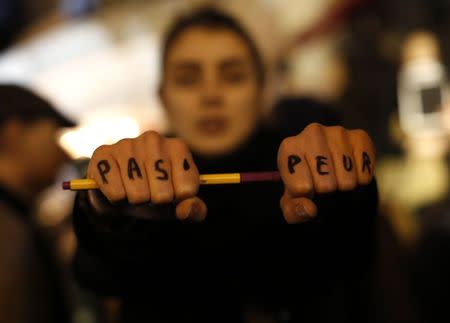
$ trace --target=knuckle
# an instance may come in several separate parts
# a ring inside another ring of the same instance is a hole
[[[146,193],[148,192],[140,191],[136,191],[132,193],[129,193],[128,195],[128,199],[129,203],[133,204],[137,204],[144,203],[148,201],[149,201],[149,195]]]
[[[295,137],[288,137],[284,138],[280,145],[281,148],[286,149],[290,148],[295,142]]]
[[[147,131],[143,136],[143,140],[144,146],[151,151],[158,154],[164,148],[165,138],[161,136],[158,132],[154,131]]]
[[[159,190],[151,193],[151,201],[156,204],[162,204],[171,202],[173,199],[173,192],[170,190]]]
[[[286,155],[290,151],[292,151],[295,147],[295,141],[296,143],[295,137],[288,137],[284,139],[283,139],[279,147],[278,153],[279,157]]]
[[[198,189],[198,185],[195,183],[185,183],[187,184],[179,185],[176,187],[175,188],[175,192],[176,198],[180,200],[195,196],[197,193]]]
[[[125,152],[130,153],[132,149],[132,144],[133,140],[128,138],[124,139],[119,140],[117,143],[116,143],[111,146],[112,149],[111,150],[112,154],[117,158],[117,156],[116,154],[120,155],[120,154]]]
[[[317,133],[322,131],[323,126],[320,124],[316,122],[314,122],[305,127],[304,132],[309,133]]]
[[[356,188],[357,183],[355,179],[350,177],[345,177],[338,183],[339,189],[343,191],[350,191]]]
[[[168,144],[177,149],[182,150],[188,150],[188,147],[184,140],[179,138],[172,138],[168,140]]]
[[[368,136],[367,132],[365,130],[361,129],[355,129],[351,130],[351,132],[352,133],[359,136],[363,135]]]
[[[103,192],[104,194],[108,199],[109,200],[115,202],[123,200],[126,198],[125,192],[121,190],[115,189],[109,189],[111,190],[106,190]]]
[[[344,137],[346,135],[347,131],[344,127],[340,126],[331,126],[326,128],[332,135],[340,137]]]
[[[313,191],[313,186],[311,182],[305,181],[294,181],[292,184],[288,185],[288,187],[289,191],[295,195],[310,195]]]
[[[365,130],[359,129],[354,129],[356,130],[351,130],[350,133],[356,140],[362,140],[360,141],[366,140],[370,140],[370,138],[368,134]]]
[[[129,144],[134,140],[130,138],[122,138],[124,139],[120,139],[116,144],[117,145],[125,145]]]
[[[350,130],[350,135],[352,136],[354,140],[353,141],[360,145],[369,149],[376,153],[376,149],[374,144],[371,138],[368,133],[364,130],[360,129]]]
[[[363,175],[365,176],[361,176],[361,177],[358,182],[359,182],[359,184],[363,185],[367,185],[371,182],[372,178],[372,176],[368,175]]]
[[[286,156],[292,149],[288,148],[292,146],[292,143],[294,139],[293,137],[286,137],[288,138],[284,138],[280,145],[278,149],[277,160],[278,167],[282,167],[281,166],[284,162],[285,155]]]
[[[148,131],[142,134],[141,136],[145,142],[155,143],[156,142],[160,142],[162,138],[161,139],[161,135],[157,132],[152,130],[153,131]]]
[[[319,181],[321,182],[317,183],[316,188],[315,187],[317,193],[322,193],[322,194],[326,193],[330,193],[336,191],[337,187],[336,187],[337,185],[335,181],[327,180],[325,181]]]
[[[102,145],[98,147],[94,150],[94,151],[92,155],[93,159],[94,157],[95,156],[102,155],[108,152],[111,148],[111,146],[109,145]]]

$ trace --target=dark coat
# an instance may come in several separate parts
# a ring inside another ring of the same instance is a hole
[[[376,184],[374,180],[370,185],[348,192],[315,197],[320,212],[315,220],[299,225],[287,225],[278,206],[283,190],[282,183],[262,183],[235,185],[202,186],[199,195],[208,206],[208,217],[202,224],[185,224],[174,221],[172,205],[150,210],[148,206],[137,207],[118,206],[113,214],[96,216],[87,201],[85,193],[78,194],[74,212],[74,225],[80,243],[74,265],[80,283],[103,295],[114,295],[123,298],[123,322],[240,322],[244,311],[257,309],[286,322],[309,321],[368,321],[367,297],[364,293],[363,283],[372,261],[378,198]],[[336,118],[330,116],[330,112],[319,106],[313,108],[302,101],[284,101],[277,109],[270,127],[263,126],[246,142],[229,156],[213,160],[206,160],[193,156],[201,173],[260,171],[276,170],[277,151],[282,138],[297,134],[312,121],[330,125],[337,123]],[[162,216],[160,221],[142,218],[142,208]]]

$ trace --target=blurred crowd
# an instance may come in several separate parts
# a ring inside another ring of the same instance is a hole
[[[233,15],[247,28],[262,54],[267,78],[265,91],[259,95],[268,124],[279,122],[273,115],[283,115],[283,109],[293,98],[310,109],[325,106],[335,115],[339,115],[340,124],[351,129],[364,129],[371,137],[377,149],[376,176],[379,194],[379,218],[377,223],[376,260],[367,275],[373,275],[369,322],[446,322],[450,317],[450,179],[448,153],[450,149],[450,101],[447,77],[450,65],[450,0],[295,0],[207,1],[173,0],[169,1],[59,0],[0,0],[0,322],[16,322],[2,315],[1,309],[8,308],[24,322],[41,317],[35,322],[119,322],[121,303],[117,298],[102,298],[79,286],[72,272],[72,262],[78,245],[72,222],[75,193],[61,190],[61,181],[85,176],[88,159],[96,147],[127,137],[135,137],[147,130],[171,131],[167,116],[159,101],[158,82],[161,75],[160,48],[162,37],[170,22],[180,14],[205,5],[211,5]],[[248,322],[273,322],[249,313]],[[32,310],[21,315],[24,306],[29,306]],[[281,317],[278,322],[289,322],[288,318]],[[281,124],[287,130],[291,123]]]

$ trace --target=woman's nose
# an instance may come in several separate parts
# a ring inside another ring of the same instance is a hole
[[[202,103],[203,107],[219,107],[223,105],[223,90],[220,84],[217,80],[207,80],[203,88]]]

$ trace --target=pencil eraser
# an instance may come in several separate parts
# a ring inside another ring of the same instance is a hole
[[[70,190],[70,182],[68,181],[66,181],[62,183],[62,186],[63,190]]]

